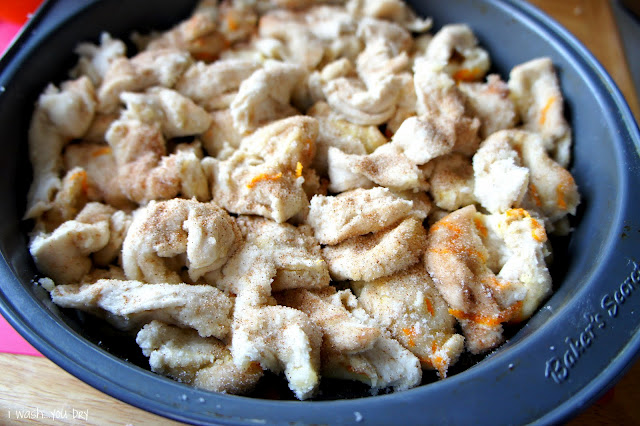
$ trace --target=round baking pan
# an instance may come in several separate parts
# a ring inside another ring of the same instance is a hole
[[[140,32],[166,28],[189,14],[194,1],[156,0],[105,0],[100,1],[50,0],[43,5],[0,63],[0,169],[4,175],[0,182],[0,252],[0,311],[35,348],[66,370],[101,391],[146,410],[181,421],[199,424],[311,423],[316,424],[367,424],[484,423],[511,424],[560,422],[582,410],[608,389],[628,368],[640,351],[640,216],[636,213],[640,208],[640,136],[634,120],[619,90],[593,56],[564,29],[529,4],[514,0],[490,0],[410,1],[421,16],[433,16],[436,27],[460,21],[469,24],[493,59],[493,70],[505,77],[513,66],[539,56],[549,56],[556,65],[566,99],[566,114],[574,133],[572,172],[580,188],[583,200],[574,222],[575,230],[569,238],[557,242],[553,271],[555,293],[525,325],[513,331],[507,342],[480,362],[450,377],[400,393],[354,398],[350,392],[323,395],[322,401],[283,401],[218,394],[188,387],[150,372],[130,337],[118,334],[89,317],[53,306],[47,292],[32,283],[37,273],[27,248],[29,224],[21,221],[31,175],[27,150],[27,130],[34,103],[47,83],[64,81],[67,71],[77,60],[72,50],[79,41],[96,41],[103,30],[125,40],[134,29]]]

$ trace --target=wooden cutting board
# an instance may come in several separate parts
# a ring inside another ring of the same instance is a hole
[[[60,425],[64,424],[135,425],[158,424],[178,424],[138,409],[116,400],[96,390],[71,376],[47,359],[22,355],[0,354],[0,424],[25,424],[34,422],[24,417],[33,417],[41,424]],[[533,2],[567,27],[588,47],[610,72],[627,99],[637,119],[640,115],[637,97],[624,55],[621,43],[609,2],[605,0],[534,0]],[[573,425],[640,424],[640,363],[637,363],[611,392],[572,421]]]
[[[615,18],[611,9],[610,0],[530,0],[534,4],[557,20],[576,36],[596,57],[608,71],[625,96],[637,121],[640,120],[640,108],[636,89],[632,80],[619,33],[616,26]]]

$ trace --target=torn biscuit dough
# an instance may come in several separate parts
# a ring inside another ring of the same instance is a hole
[[[153,320],[195,329],[201,337],[213,336],[223,340],[231,330],[233,307],[233,300],[225,293],[210,285],[170,284],[149,284],[132,280],[99,280],[93,284],[77,285],[57,285],[51,292],[52,301],[61,307],[78,309],[102,316],[118,328],[124,330],[134,330]]]
[[[388,330],[395,339],[419,358],[423,367],[437,370],[441,378],[445,378],[449,367],[455,364],[464,349],[464,338],[455,332],[456,319],[449,313],[447,304],[434,285],[422,263],[390,276],[371,281],[363,281],[351,283],[360,304],[375,320],[378,324]]]
[[[314,196],[311,201],[307,223],[313,228],[315,237],[321,244],[335,245],[348,238],[382,230],[390,226],[409,215],[413,207],[413,202],[394,195],[388,188],[376,187],[371,189],[357,189],[339,194],[335,196]]]
[[[189,281],[196,282],[204,275],[215,271],[223,266],[231,255],[238,249],[242,238],[239,228],[227,212],[214,203],[201,203],[195,200],[173,199],[168,201],[152,202],[135,213],[133,221],[124,241],[122,252],[124,270],[128,278],[134,280],[142,280],[152,283],[178,283],[184,281],[179,268],[185,266]]]
[[[322,257],[320,246],[313,236],[313,230],[307,225],[296,226],[286,223],[277,223],[267,219],[242,216],[236,220],[246,241],[256,246],[272,260],[277,270],[271,285],[273,291],[278,291],[297,288],[306,288],[310,289],[328,287],[330,280],[327,264]]]
[[[422,227],[422,222],[414,217],[408,217],[395,226],[371,234],[352,237],[336,245],[323,247],[322,253],[328,265],[330,274],[334,280],[361,280],[368,281],[389,275],[409,267],[418,262],[426,247],[426,230]]]
[[[232,394],[244,394],[252,390],[263,375],[263,371],[257,363],[248,365],[246,369],[237,368],[233,362],[229,349],[222,341],[213,337],[202,337],[195,330],[182,328],[154,320],[142,327],[136,337],[136,342],[142,350],[143,354],[149,358],[149,364],[152,371],[168,376],[183,383],[189,384],[201,389]]]

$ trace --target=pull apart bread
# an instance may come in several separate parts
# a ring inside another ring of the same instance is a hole
[[[487,75],[491,59],[466,24],[452,24],[430,35],[431,21],[420,18],[400,0],[295,1],[259,0],[245,2],[202,0],[189,18],[163,33],[133,36],[139,52],[128,56],[124,42],[104,33],[97,44],[81,43],[76,49],[79,59],[66,82],[48,86],[37,101],[29,130],[29,151],[34,173],[24,218],[31,221],[30,251],[43,277],[39,281],[57,305],[96,314],[124,332],[134,334],[153,371],[203,389],[236,394],[250,394],[266,370],[284,375],[296,399],[314,398],[323,377],[361,381],[374,391],[410,389],[438,375],[443,380],[463,353],[484,354],[504,341],[503,324],[526,321],[553,291],[547,263],[552,257],[548,235],[567,234],[581,197],[569,172],[572,131],[565,119],[559,81],[551,60],[541,57],[515,67],[506,81],[498,74]]]

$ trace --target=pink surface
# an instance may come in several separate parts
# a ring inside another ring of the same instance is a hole
[[[0,316],[0,352],[39,356],[43,356],[37,351],[10,326],[2,316]],[[0,20],[0,53],[3,53],[17,34],[21,27],[19,25]]]
[[[20,25],[5,21],[0,20],[0,52],[4,52],[5,50],[10,44],[13,39],[19,31],[21,27]]]
[[[0,316],[0,353],[8,353],[38,356],[43,356],[34,348],[16,332],[2,316]]]

